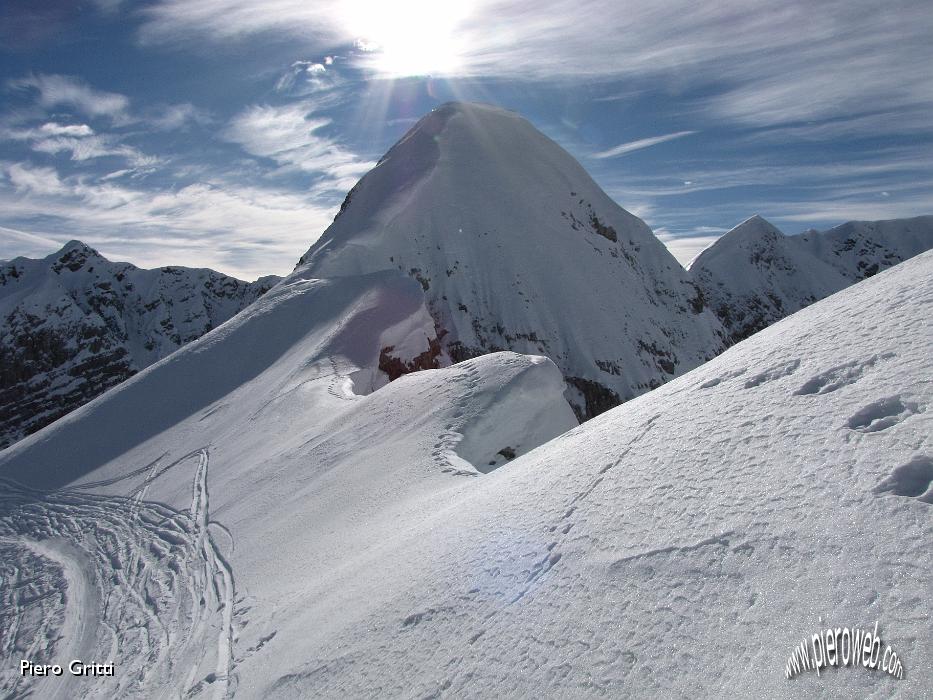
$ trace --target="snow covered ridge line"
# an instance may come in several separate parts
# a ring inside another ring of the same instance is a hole
[[[792,679],[803,671],[814,670],[820,675],[820,669],[831,665],[835,667],[852,665],[856,666],[860,665],[872,670],[879,668],[879,662],[882,671],[898,679],[903,679],[905,673],[900,659],[890,646],[886,646],[884,654],[880,654],[881,642],[878,632],[878,623],[876,620],[873,632],[867,632],[857,628],[828,628],[812,635],[809,647],[806,639],[797,646],[789,658],[785,667],[786,679]]]

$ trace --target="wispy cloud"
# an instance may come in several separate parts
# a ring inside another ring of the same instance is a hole
[[[83,161],[95,158],[108,157],[116,157],[124,159],[135,168],[150,167],[159,162],[158,158],[146,155],[134,147],[125,144],[115,143],[115,139],[105,136],[96,135],[82,138],[60,136],[37,140],[32,145],[33,150],[44,153],[53,154],[64,152],[70,153],[72,161]]]
[[[104,157],[116,157],[124,159],[135,168],[151,167],[159,162],[158,158],[146,155],[136,148],[120,142],[120,137],[115,135],[98,134],[86,124],[62,124],[55,122],[47,122],[36,126],[27,128],[0,127],[0,140],[26,141],[34,152],[56,155],[63,152],[69,153],[72,161],[83,161]]]
[[[613,0],[546,0],[531,4],[517,0],[485,0],[470,4],[469,12],[457,13],[454,31],[460,46],[458,60],[447,68],[448,75],[551,81],[587,79],[593,81],[629,80],[681,90],[699,86],[707,96],[697,102],[698,113],[759,126],[836,116],[864,110],[865,105],[883,103],[893,111],[933,105],[933,74],[923,68],[933,63],[933,15],[926,0],[901,0],[882,5],[870,0],[830,0],[818,3],[801,0],[774,3],[769,0],[724,0],[717,3],[633,1],[622,6]],[[148,41],[181,41],[193,34],[225,42],[269,31],[291,35],[321,51],[367,39],[348,17],[359,15],[361,2],[350,3],[356,12],[347,14],[347,3],[330,0],[310,4],[302,0],[270,0],[260,5],[246,0],[161,0],[147,10],[141,36]],[[400,0],[392,10],[402,15],[420,4],[417,0]],[[360,65],[377,70],[373,55],[359,56]],[[418,51],[416,36],[410,52]],[[897,129],[896,120],[884,128]]]
[[[212,116],[206,111],[190,103],[167,104],[157,105],[144,110],[132,110],[130,98],[123,94],[95,89],[80,78],[73,76],[39,73],[7,81],[6,88],[10,91],[32,98],[33,103],[47,115],[63,108],[70,108],[74,115],[92,120],[103,120],[110,127],[118,128],[141,124],[159,131],[183,130],[192,125],[206,125],[212,122]],[[79,130],[91,128],[86,125],[63,125],[57,133],[51,130],[55,126],[52,122],[42,128],[48,128],[47,135],[66,136],[89,136],[92,132]],[[27,117],[37,117],[35,113],[26,113]]]
[[[303,102],[283,106],[253,105],[236,115],[222,134],[226,140],[238,144],[247,152],[255,156],[272,159],[285,171],[296,170],[323,175],[331,189],[345,191],[354,184],[359,177],[373,167],[375,163],[361,158],[331,138],[319,133],[331,124],[331,119],[314,115],[311,104]]]
[[[709,232],[712,227],[701,227],[699,231],[680,234],[673,234],[663,229],[659,229],[655,234],[665,245],[683,267],[689,269],[690,265],[700,253],[718,240],[726,231],[713,228],[713,233]]]
[[[307,246],[332,220],[335,207],[318,204],[307,194],[283,192],[279,189],[243,185],[221,180],[199,182],[177,189],[157,190],[138,188],[108,180],[74,176],[63,177],[53,168],[17,163],[0,163],[0,210],[10,230],[41,229],[49,232],[46,237],[81,238],[110,255],[127,256],[144,265],[160,265],[195,259],[201,264],[249,278],[272,272],[285,273]]]
[[[7,259],[21,255],[29,257],[43,257],[59,249],[66,240],[58,239],[41,233],[29,232],[2,226],[0,226],[0,259]]]
[[[144,118],[148,125],[159,131],[167,131],[184,130],[193,125],[208,125],[214,120],[208,112],[189,103],[181,103],[163,106],[153,110]]]
[[[108,117],[116,123],[125,123],[131,120],[128,118],[129,98],[122,94],[94,89],[78,78],[54,74],[38,74],[11,81],[7,84],[11,89],[37,92],[37,103],[48,110],[62,106],[72,107],[84,115],[95,117]]]
[[[5,169],[4,173],[15,192],[41,196],[58,195],[66,194],[67,190],[54,168],[37,166],[33,166],[27,163],[11,163]]]
[[[87,124],[76,124],[64,125],[53,122],[43,124],[39,127],[39,131],[43,134],[53,136],[82,137],[93,135],[93,131]]]
[[[591,154],[592,158],[601,159],[614,158],[635,151],[647,148],[659,144],[667,142],[697,133],[696,131],[686,130],[637,140],[621,144],[610,149]]]
[[[297,97],[332,91],[342,84],[342,80],[333,68],[335,57],[329,56],[322,61],[313,61],[301,60],[293,62],[287,71],[280,77],[275,86],[276,91]],[[334,99],[340,99],[335,94]]]

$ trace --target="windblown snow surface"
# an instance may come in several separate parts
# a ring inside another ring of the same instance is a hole
[[[35,696],[334,697],[802,697],[925,697],[933,685],[929,608],[933,586],[933,446],[931,442],[933,253],[926,253],[823,300],[744,341],[698,369],[575,428],[558,369],[547,359],[504,352],[404,376],[385,386],[376,368],[380,348],[391,344],[410,357],[428,348],[434,327],[418,282],[391,272],[326,280],[288,279],[228,323],[0,455],[0,518],[3,692]],[[875,622],[906,668],[903,681],[858,667],[784,678],[785,661],[799,641],[826,626],[872,627]],[[13,669],[22,657],[48,662],[72,657],[117,663],[114,679],[21,679]]]

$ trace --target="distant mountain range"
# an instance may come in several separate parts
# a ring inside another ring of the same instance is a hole
[[[56,253],[40,260],[18,258],[0,263],[0,448],[50,423],[231,318],[280,280],[272,275],[250,283],[207,269],[195,269],[172,266],[147,271],[126,263],[113,263],[80,241],[71,241]]]

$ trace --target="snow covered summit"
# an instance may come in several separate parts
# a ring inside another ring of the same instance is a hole
[[[455,361],[503,349],[546,355],[558,365],[571,388],[569,398],[581,417],[589,417],[657,386],[712,357],[723,348],[719,322],[705,307],[689,277],[645,223],[614,203],[571,156],[518,115],[489,105],[449,103],[435,109],[413,127],[350,192],[336,219],[299,262],[296,276],[326,278],[392,269],[417,279],[423,289],[437,330],[438,350]]]

